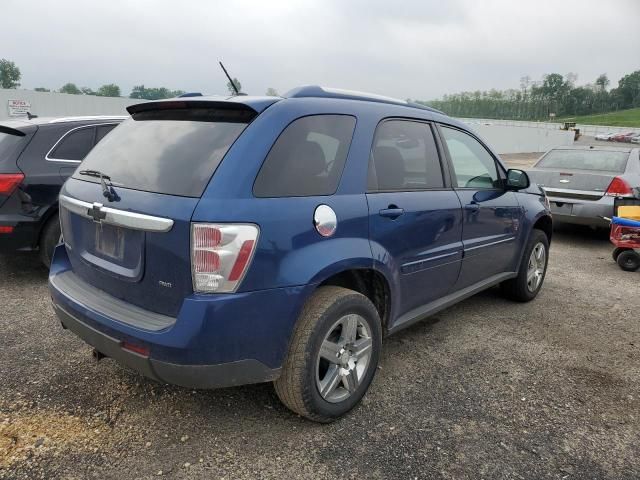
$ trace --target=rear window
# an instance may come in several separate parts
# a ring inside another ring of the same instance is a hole
[[[12,167],[15,167],[15,161],[22,150],[28,141],[29,136],[20,136],[12,134],[4,133],[0,131],[0,167],[6,163],[4,162],[11,162],[13,163]]]
[[[315,115],[301,118],[294,121],[285,129],[276,141],[264,162],[254,184],[254,195],[258,197],[283,197],[329,195],[335,193],[340,180],[349,149],[356,122],[355,117],[343,115]]]
[[[621,173],[625,171],[627,162],[629,157],[629,152],[606,151],[600,150],[551,150],[536,166],[536,168],[563,169],[573,169],[603,171]]]
[[[219,110],[208,108],[188,108],[165,111],[153,111],[136,114],[108,134],[91,151],[73,177],[86,181],[99,182],[99,178],[81,175],[80,170],[97,170],[110,177],[113,185],[144,191],[191,197],[200,197],[213,174],[228,150],[256,113],[248,111]]]

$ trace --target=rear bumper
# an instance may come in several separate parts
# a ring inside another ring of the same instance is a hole
[[[289,340],[305,295],[304,287],[294,287],[233,294],[205,295],[192,295],[186,298],[175,321],[163,329],[146,329],[127,321],[125,312],[117,305],[120,315],[117,317],[90,298],[74,298],[75,291],[64,291],[68,283],[56,281],[56,276],[69,272],[70,266],[64,246],[58,246],[55,252],[49,279],[49,287],[55,311],[63,325],[101,353],[155,380],[192,388],[215,388],[270,381],[277,378],[288,349]],[[122,348],[125,342],[147,348],[149,352],[147,357]],[[131,305],[132,313],[138,308]]]
[[[612,217],[614,213],[614,198],[605,196],[598,200],[591,201],[572,198],[568,198],[548,196],[554,221],[559,222],[596,227],[609,227],[610,223],[601,217]]]
[[[40,221],[18,222],[12,216],[11,218],[0,215],[0,226],[11,226],[15,228],[12,233],[0,233],[0,252],[12,252],[18,250],[32,250],[37,248],[42,225]]]
[[[279,375],[280,369],[271,369],[257,360],[249,359],[215,365],[192,365],[178,364],[161,361],[123,349],[121,340],[110,336],[90,326],[74,316],[58,305],[54,303],[54,308],[64,328],[71,331],[102,354],[156,381],[192,388],[216,388],[264,382],[275,380]]]

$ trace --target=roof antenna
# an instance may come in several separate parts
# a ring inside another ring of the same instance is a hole
[[[234,82],[228,73],[221,61],[220,60],[219,64],[224,72],[230,83],[236,95],[240,95],[240,93]]]

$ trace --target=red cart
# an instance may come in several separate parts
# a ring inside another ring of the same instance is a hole
[[[615,216],[611,219],[611,225],[610,240],[616,247],[611,255],[618,264],[620,268],[626,271],[636,271],[640,266],[640,254],[635,250],[640,250],[640,221],[634,219]],[[639,208],[637,199],[616,199],[615,204],[615,210],[616,214],[624,214],[624,212],[632,211]],[[627,208],[624,211],[622,207]]]

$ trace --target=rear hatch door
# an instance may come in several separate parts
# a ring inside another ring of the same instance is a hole
[[[19,182],[21,171],[17,165],[17,161],[21,153],[28,144],[38,127],[26,122],[14,121],[0,122],[0,206],[2,206],[10,195],[15,190],[16,182]]]
[[[192,292],[190,252],[190,220],[204,189],[228,150],[257,112],[245,104],[226,102],[200,102],[160,102],[131,107],[132,118],[124,122],[100,142],[89,154],[63,188],[60,199],[63,236],[74,274],[84,281],[115,297],[150,311],[175,317],[184,298]]]

